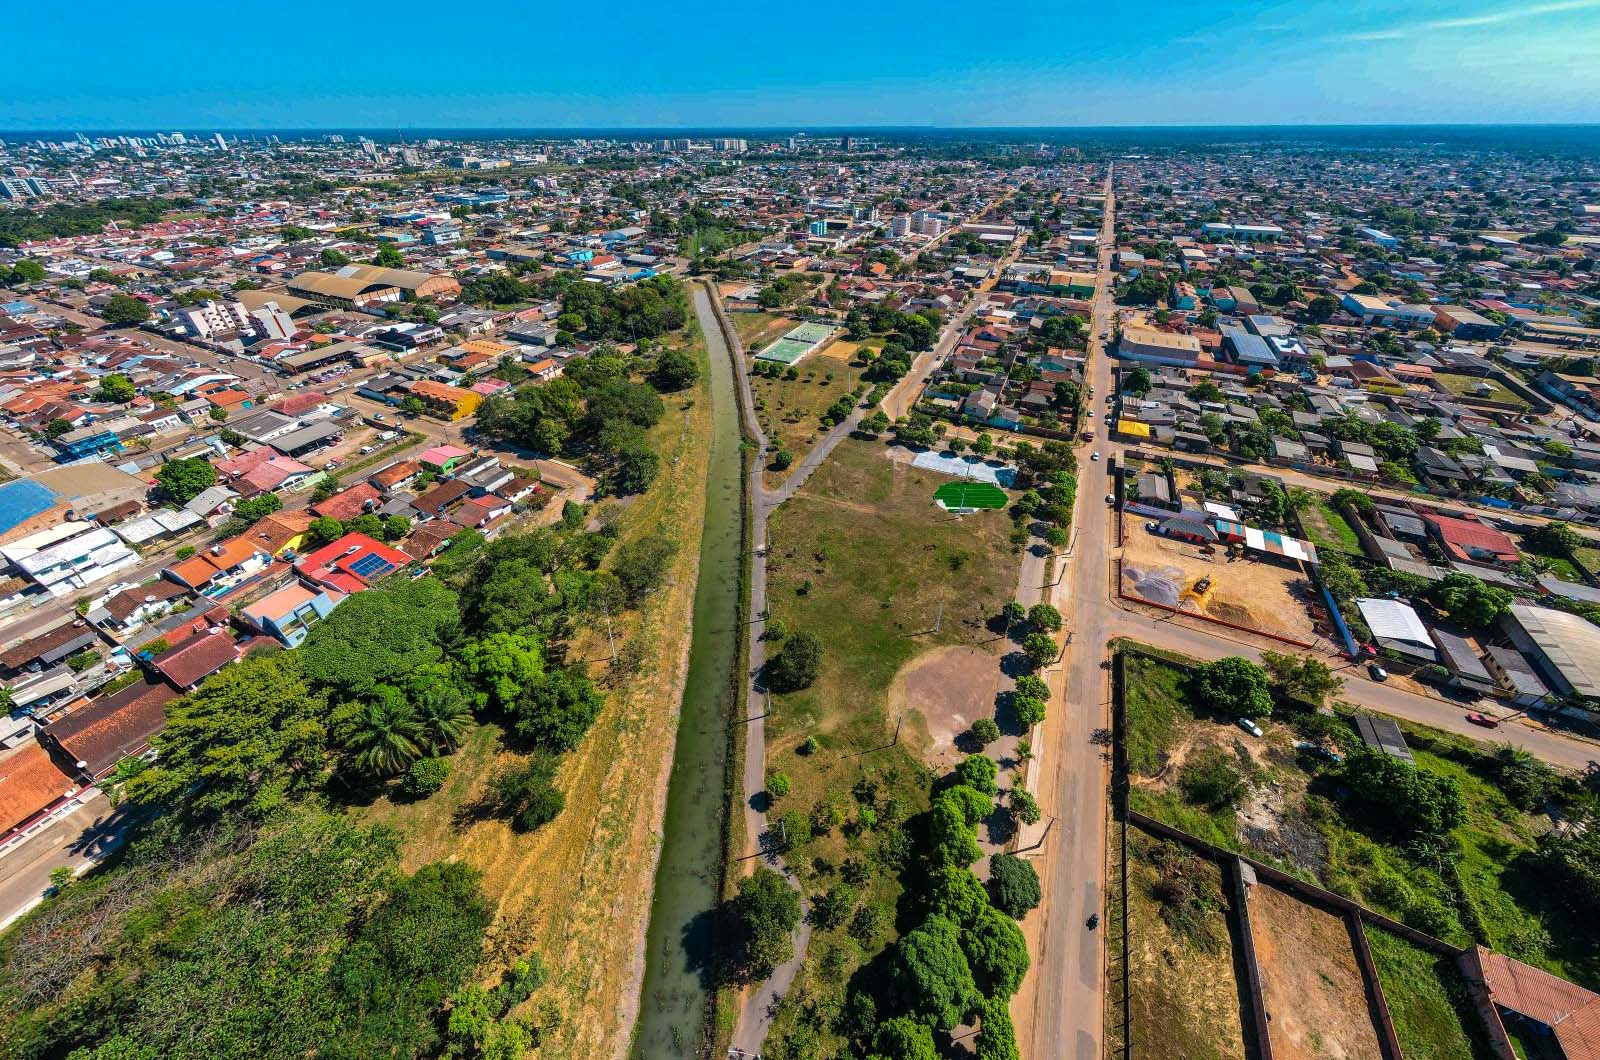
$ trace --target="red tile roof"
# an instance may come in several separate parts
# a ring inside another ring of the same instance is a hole
[[[311,510],[318,516],[325,516],[344,521],[354,518],[366,512],[368,504],[375,504],[381,496],[376,488],[365,482],[360,482],[346,489],[313,506]]]
[[[72,780],[58,768],[39,744],[30,742],[24,746],[0,756],[0,830],[8,830],[22,823],[54,802],[76,786]]]
[[[47,744],[54,743],[66,758],[74,762],[84,762],[90,773],[97,778],[110,771],[124,756],[140,753],[148,745],[150,737],[164,726],[165,705],[178,694],[166,684],[140,682],[111,695],[96,700],[45,727],[42,735]]]
[[[205,677],[238,658],[238,648],[229,632],[220,630],[196,638],[164,654],[155,661],[154,666],[176,687],[183,690],[190,689]]]
[[[1432,514],[1423,514],[1423,519],[1434,527],[1446,550],[1453,558],[1463,561],[1481,560],[1484,556],[1473,553],[1487,553],[1499,562],[1516,563],[1520,557],[1514,541],[1506,534],[1479,521]]]

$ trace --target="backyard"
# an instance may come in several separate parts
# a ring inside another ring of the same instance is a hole
[[[1401,1049],[1407,1060],[1489,1060],[1491,1054],[1466,992],[1466,986],[1452,959],[1425,950],[1392,933],[1368,925],[1366,929],[1367,941]]]
[[[1355,556],[1363,555],[1357,534],[1347,521],[1324,500],[1297,510],[1302,527],[1308,539],[1320,550],[1333,550]]]
[[[1476,376],[1435,372],[1433,378],[1455,395],[1466,397],[1476,397],[1526,408],[1527,402],[1495,380]]]

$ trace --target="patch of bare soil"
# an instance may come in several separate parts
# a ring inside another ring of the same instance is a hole
[[[922,756],[931,763],[953,764],[964,756],[956,749],[955,740],[979,717],[993,717],[999,672],[995,656],[989,652],[972,646],[954,645],[937,648],[914,659],[901,669],[890,687],[888,699],[890,717],[912,711],[921,718],[929,737]]]
[[[1264,884],[1249,889],[1249,911],[1274,1057],[1278,1060],[1382,1060],[1381,1050],[1344,920]]]
[[[1303,792],[1278,780],[1270,780],[1252,788],[1237,808],[1241,838],[1253,849],[1319,875],[1324,867],[1327,855],[1326,841],[1320,831],[1299,811],[1303,805]]]

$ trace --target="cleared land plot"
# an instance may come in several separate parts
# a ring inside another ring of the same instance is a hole
[[[1245,1057],[1240,1002],[1220,873],[1215,864],[1198,858],[1179,847],[1130,828],[1128,880],[1129,982],[1132,1039],[1139,1060],[1241,1060]]]
[[[952,645],[935,649],[917,657],[905,666],[896,677],[889,691],[888,705],[892,717],[906,712],[921,716],[926,740],[925,758],[941,766],[953,767],[965,754],[956,747],[955,740],[979,718],[994,716],[999,671],[994,654],[984,648],[962,645]]]
[[[1284,1060],[1382,1060],[1377,1033],[1365,999],[1363,982],[1344,920],[1269,886],[1259,885],[1249,889],[1249,905],[1252,930],[1274,1057]]]
[[[1365,928],[1368,944],[1402,1052],[1406,1060],[1488,1060],[1492,1057],[1458,969],[1450,958],[1431,953],[1395,935],[1369,925]]]
[[[730,312],[728,316],[741,343],[747,352],[757,350],[793,327],[795,322],[793,318],[778,314],[762,312]]]
[[[1131,774],[1130,807],[1218,845],[1248,853],[1457,946],[1477,941],[1588,987],[1600,981],[1600,942],[1593,919],[1577,917],[1532,856],[1540,834],[1550,828],[1549,818],[1516,807],[1498,785],[1501,765],[1467,739],[1401,722],[1418,769],[1454,780],[1465,803],[1465,820],[1446,837],[1455,872],[1418,849],[1387,812],[1353,801],[1343,779],[1343,767],[1295,745],[1312,743],[1349,757],[1362,746],[1348,715],[1280,714],[1261,720],[1263,738],[1245,737],[1229,720],[1197,717],[1186,696],[1184,664],[1125,654],[1126,746]],[[1224,765],[1241,782],[1223,801],[1207,797],[1185,772],[1190,761],[1209,765],[1215,775]]]
[[[1130,520],[1123,560],[1123,590],[1132,596],[1255,629],[1310,642],[1315,635],[1315,625],[1305,603],[1294,595],[1292,587],[1305,589],[1305,580],[1296,570],[1248,558],[1229,560],[1221,547],[1209,558],[1198,547],[1146,531],[1143,521]],[[1212,582],[1209,592],[1197,595],[1191,591],[1201,579],[1209,577]]]
[[[620,1056],[634,1021],[626,1013],[638,989],[640,947],[650,905],[657,842],[688,640],[699,550],[691,544],[679,546],[663,589],[648,598],[643,612],[614,628],[618,643],[635,633],[648,648],[640,672],[621,688],[608,692],[605,708],[577,749],[564,757],[556,782],[567,798],[565,809],[553,822],[531,834],[516,834],[505,820],[491,819],[460,826],[456,813],[480,797],[494,769],[517,758],[502,749],[495,726],[479,727],[452,759],[452,776],[443,791],[416,803],[380,799],[364,812],[368,819],[390,825],[405,835],[403,866],[409,871],[435,860],[463,860],[484,871],[483,886],[497,910],[489,938],[504,958],[537,950],[550,970],[550,980],[530,1001],[530,1010],[548,1002],[561,1016],[558,1030],[544,1038],[540,1057]],[[661,480],[624,509],[618,523],[623,541],[658,530],[679,542],[697,542],[704,515],[710,412],[703,345],[697,333],[672,337],[700,358],[701,383],[669,401],[685,410],[668,414],[650,433],[661,458]],[[608,655],[605,629],[584,630],[569,647],[569,658],[600,660]]]
[[[1495,380],[1475,376],[1435,372],[1433,378],[1455,395],[1466,397],[1480,397],[1486,400],[1506,403],[1522,407],[1529,407],[1527,402]]]
[[[1326,503],[1322,502],[1300,510],[1298,514],[1308,539],[1320,550],[1333,550],[1356,556],[1363,554],[1357,534],[1341,514]]]

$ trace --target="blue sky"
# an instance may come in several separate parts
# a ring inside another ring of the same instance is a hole
[[[8,68],[0,95],[0,129],[422,127],[1260,124],[1454,122],[1600,122],[1600,0],[1419,3],[1396,0],[1312,0],[1223,4],[1154,0],[1088,5],[1061,3],[839,3],[564,3],[554,0],[518,5],[278,0],[44,3],[8,9],[0,52]]]

